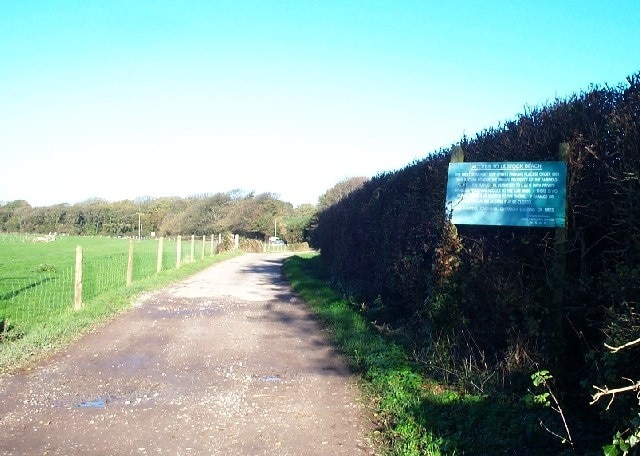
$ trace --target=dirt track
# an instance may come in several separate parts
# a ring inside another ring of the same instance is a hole
[[[30,371],[0,378],[0,455],[156,455],[371,455],[366,438],[371,427],[363,407],[357,402],[355,380],[304,307],[281,278],[280,267],[284,256],[275,254],[249,254],[218,264],[180,283],[144,297],[126,314]]]

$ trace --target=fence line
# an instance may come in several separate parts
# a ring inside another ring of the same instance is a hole
[[[192,235],[190,251],[182,248],[182,238],[147,240],[129,240],[129,252],[122,252],[122,240],[111,238],[60,237],[55,241],[47,243],[32,242],[37,236],[0,234],[0,242],[3,246],[0,252],[0,343],[20,333],[24,334],[32,328],[46,324],[50,318],[63,313],[82,310],[85,303],[110,290],[130,286],[134,282],[196,260],[194,253],[196,239]],[[208,236],[201,236],[196,240],[202,244],[198,260],[205,260]],[[217,253],[219,235],[210,235],[210,257]],[[72,244],[82,242],[85,246],[75,245],[75,256],[69,253]]]
[[[82,272],[83,254],[81,246],[77,246],[76,251],[75,273],[74,286],[74,310],[80,310],[82,307]]]
[[[264,243],[263,247],[263,251],[266,252],[281,252],[288,251],[290,247],[286,244],[282,243],[275,244],[277,243]]]
[[[46,243],[32,241],[38,236],[12,235],[0,235],[0,343],[9,338],[9,329],[15,328],[24,333],[37,326],[45,325],[50,318],[64,313],[83,310],[84,304],[111,290],[131,286],[134,282],[197,260],[204,260],[207,255],[213,256],[218,253],[223,242],[221,234],[197,236],[139,240],[129,239],[128,249],[123,245],[126,240],[112,238],[60,236],[54,241]],[[239,241],[237,236],[224,239],[226,248],[237,248]],[[288,248],[284,245],[265,245],[264,251],[281,251]],[[189,243],[188,247],[182,244]]]

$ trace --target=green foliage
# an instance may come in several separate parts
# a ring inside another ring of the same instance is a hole
[[[625,456],[631,454],[632,450],[640,443],[640,413],[638,416],[632,420],[630,428],[626,431],[624,433],[619,431],[615,434],[612,444],[603,446],[603,452],[605,456]]]
[[[552,377],[546,369],[542,371],[538,371],[531,375],[532,382],[535,387],[546,386],[548,381],[551,380]],[[550,395],[552,394],[548,391],[543,391],[542,393],[530,395],[532,403],[541,405],[545,407],[551,407]]]
[[[636,414],[629,400],[623,400],[608,412],[589,405],[591,385],[604,385],[622,377],[640,378],[637,351],[613,358],[602,348],[604,343],[636,339],[640,325],[640,284],[638,278],[640,259],[640,109],[640,73],[628,78],[627,84],[616,87],[596,87],[547,106],[535,108],[513,120],[460,140],[455,149],[467,161],[558,161],[560,145],[568,166],[567,193],[567,229],[560,241],[553,229],[474,226],[449,227],[444,206],[449,150],[439,150],[397,172],[380,174],[319,213],[311,236],[312,246],[320,250],[332,283],[362,301],[384,303],[376,308],[377,324],[403,328],[416,356],[426,367],[467,391],[499,391],[521,397],[529,384],[527,375],[541,365],[552,366],[558,397],[571,396],[566,405],[580,430],[575,442],[582,440],[592,451],[609,439],[607,429],[618,429]]]
[[[533,373],[531,376],[532,382],[534,386],[546,385],[548,381],[552,379],[553,377],[549,372],[548,370],[544,370]]]

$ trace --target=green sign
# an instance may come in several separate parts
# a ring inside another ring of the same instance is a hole
[[[465,162],[449,164],[446,203],[447,214],[451,216],[451,223],[456,224],[493,225],[535,227],[565,227],[566,187],[566,162]]]

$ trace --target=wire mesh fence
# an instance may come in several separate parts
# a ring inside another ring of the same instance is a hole
[[[87,302],[111,290],[126,287],[129,279],[134,282],[155,275],[160,271],[176,268],[186,263],[200,260],[217,252],[217,236],[207,236],[164,239],[128,239],[77,237],[51,237],[2,234],[0,238],[0,341],[7,337],[11,329],[13,334],[22,334],[37,326],[46,325],[48,320],[60,314],[73,311],[76,297],[76,246],[82,246],[82,292],[81,301]]]

